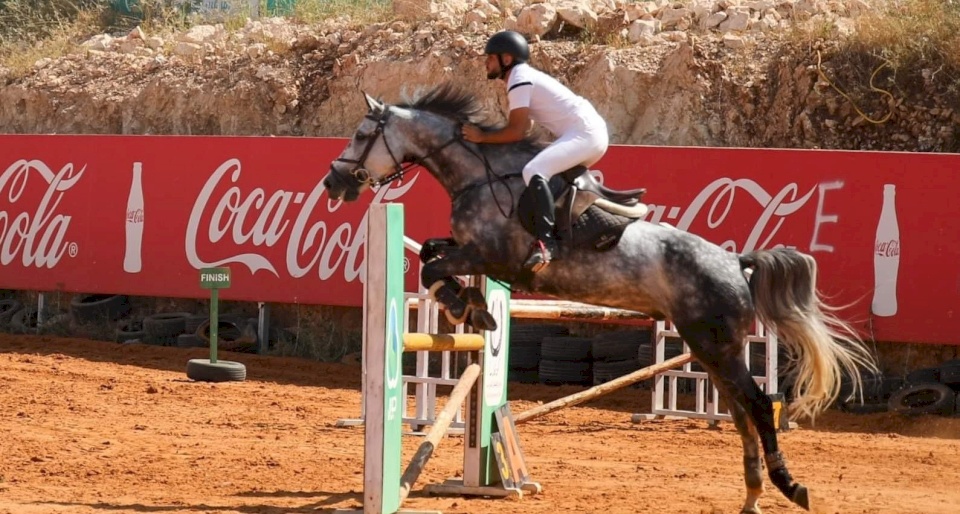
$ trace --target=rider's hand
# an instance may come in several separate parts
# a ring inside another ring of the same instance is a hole
[[[467,124],[462,125],[462,134],[464,139],[470,142],[478,143],[482,143],[484,134],[482,130],[475,126]]]

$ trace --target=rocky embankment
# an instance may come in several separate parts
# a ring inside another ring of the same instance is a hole
[[[959,120],[932,69],[909,90],[893,87],[892,72],[882,69],[872,91],[862,70],[848,70],[834,63],[837,41],[812,38],[809,27],[827,27],[837,38],[856,29],[857,19],[873,9],[867,0],[710,0],[626,2],[622,0],[396,0],[394,21],[364,24],[342,18],[309,25],[278,18],[256,19],[233,31],[220,24],[198,25],[182,33],[147,33],[138,28],[128,33],[98,35],[83,43],[81,50],[55,59],[43,58],[25,73],[0,67],[0,131],[11,133],[214,134],[340,136],[351,134],[364,111],[360,89],[392,101],[444,80],[466,81],[480,93],[495,117],[506,102],[498,83],[485,81],[480,52],[488,35],[505,27],[521,31],[533,41],[533,64],[554,74],[595,103],[609,122],[613,143],[628,144],[958,151]]]

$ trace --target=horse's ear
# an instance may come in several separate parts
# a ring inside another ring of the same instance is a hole
[[[375,111],[382,110],[383,104],[368,94],[364,92],[364,96],[367,104],[370,111]]]

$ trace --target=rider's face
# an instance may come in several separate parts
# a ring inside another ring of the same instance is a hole
[[[487,72],[487,79],[494,79],[499,78],[500,74],[500,68],[498,59],[496,54],[487,54],[485,64]]]
[[[500,78],[502,72],[502,68],[496,54],[487,54],[485,63],[487,72],[488,79],[495,79]],[[501,54],[505,66],[509,66],[513,61],[513,56],[509,54]]]

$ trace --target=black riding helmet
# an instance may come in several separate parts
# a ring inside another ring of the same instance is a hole
[[[528,61],[530,56],[529,47],[527,41],[520,33],[508,30],[499,32],[490,37],[485,48],[485,54],[496,54],[501,68],[500,79],[504,78],[509,69],[518,64],[523,63]],[[507,54],[513,57],[513,63],[508,67],[503,64],[502,54]]]

